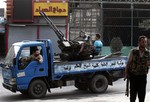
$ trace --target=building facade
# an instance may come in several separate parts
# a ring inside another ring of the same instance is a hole
[[[5,35],[5,41],[4,41],[6,53],[10,47],[12,43],[25,40],[47,39],[51,39],[54,45],[54,49],[55,53],[60,52],[59,47],[58,49],[57,42],[58,38],[51,28],[49,26],[42,16],[40,16],[39,11],[44,11],[64,34],[66,38],[72,40],[76,39],[79,35],[81,31],[83,31],[92,36],[96,33],[100,33],[105,47],[110,45],[111,40],[115,37],[119,37],[122,41],[123,45],[129,47],[137,45],[137,40],[140,35],[146,35],[150,40],[150,0],[6,0],[7,6],[6,13],[7,21]]]
[[[150,37],[150,0],[69,0],[70,20],[69,26],[70,30],[70,35],[74,40],[81,30],[82,30],[92,35],[96,33],[100,33],[102,37],[102,40],[105,46],[109,46],[112,39],[112,38],[116,37],[120,37],[122,41],[124,46],[136,46],[137,44],[137,40],[140,35],[146,35],[149,39]]]
[[[66,0],[65,2],[61,0],[8,0],[6,1],[7,5],[7,15],[6,34],[6,52],[7,52],[11,45],[15,42],[27,40],[46,39],[51,39],[53,43],[53,48],[55,52],[55,53],[59,53],[60,51],[57,45],[57,42],[58,38],[54,31],[51,28],[44,18],[38,13],[42,11],[46,13],[46,14],[63,33],[66,38],[68,37],[68,30],[67,32],[68,24],[68,3]]]

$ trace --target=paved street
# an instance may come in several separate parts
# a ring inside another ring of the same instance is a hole
[[[129,97],[126,97],[124,93],[125,93],[125,81],[122,80],[124,79],[119,79],[119,80],[113,83],[114,84],[113,86],[109,86],[106,92],[102,94],[94,94],[90,92],[85,91],[81,91],[77,90],[74,86],[63,87],[61,90],[60,88],[52,89],[51,90],[52,93],[48,93],[47,91],[47,95],[44,98],[40,99],[31,99],[28,97],[23,95],[19,93],[21,92],[13,93],[10,91],[3,88],[2,83],[3,79],[2,81],[1,67],[0,69],[0,102],[55,102],[53,101],[58,102],[77,102],[75,101],[82,102],[129,102]],[[145,102],[150,102],[150,72],[148,75],[147,91],[146,100]],[[4,60],[2,59],[0,61],[1,62]],[[139,100],[135,101],[138,102],[138,101]]]
[[[119,79],[121,80],[115,81],[113,86],[109,86],[108,90],[105,93],[101,94],[94,94],[90,92],[80,91],[75,88],[76,87],[71,86],[67,87],[63,87],[62,89],[59,88],[55,89],[51,89],[52,93],[47,93],[47,94],[44,98],[40,99],[30,99],[29,97],[25,96],[24,96],[18,92],[17,93],[13,93],[3,88],[1,84],[0,85],[0,102],[55,102],[53,101],[58,102],[78,102],[76,101],[81,102],[129,102],[129,98],[124,95],[125,89],[125,81],[124,83],[123,79]],[[144,102],[150,102],[150,75],[149,73],[148,78],[147,90],[146,101]],[[0,73],[0,83],[2,83],[2,77]],[[136,102],[138,102],[137,100]]]

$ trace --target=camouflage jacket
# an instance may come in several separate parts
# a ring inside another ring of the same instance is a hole
[[[135,75],[143,75],[148,73],[148,66],[146,64],[149,59],[149,51],[145,51],[142,57],[140,56],[139,51],[138,49],[133,49],[132,52],[133,56],[132,57],[132,62],[129,69],[131,71],[129,72]]]

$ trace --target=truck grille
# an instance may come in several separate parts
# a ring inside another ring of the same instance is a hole
[[[8,79],[4,79],[4,83],[5,83],[9,84],[9,80]]]

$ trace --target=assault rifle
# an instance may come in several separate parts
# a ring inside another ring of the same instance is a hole
[[[129,94],[129,78],[127,78],[126,83],[126,87],[125,96],[127,96],[128,98]]]

